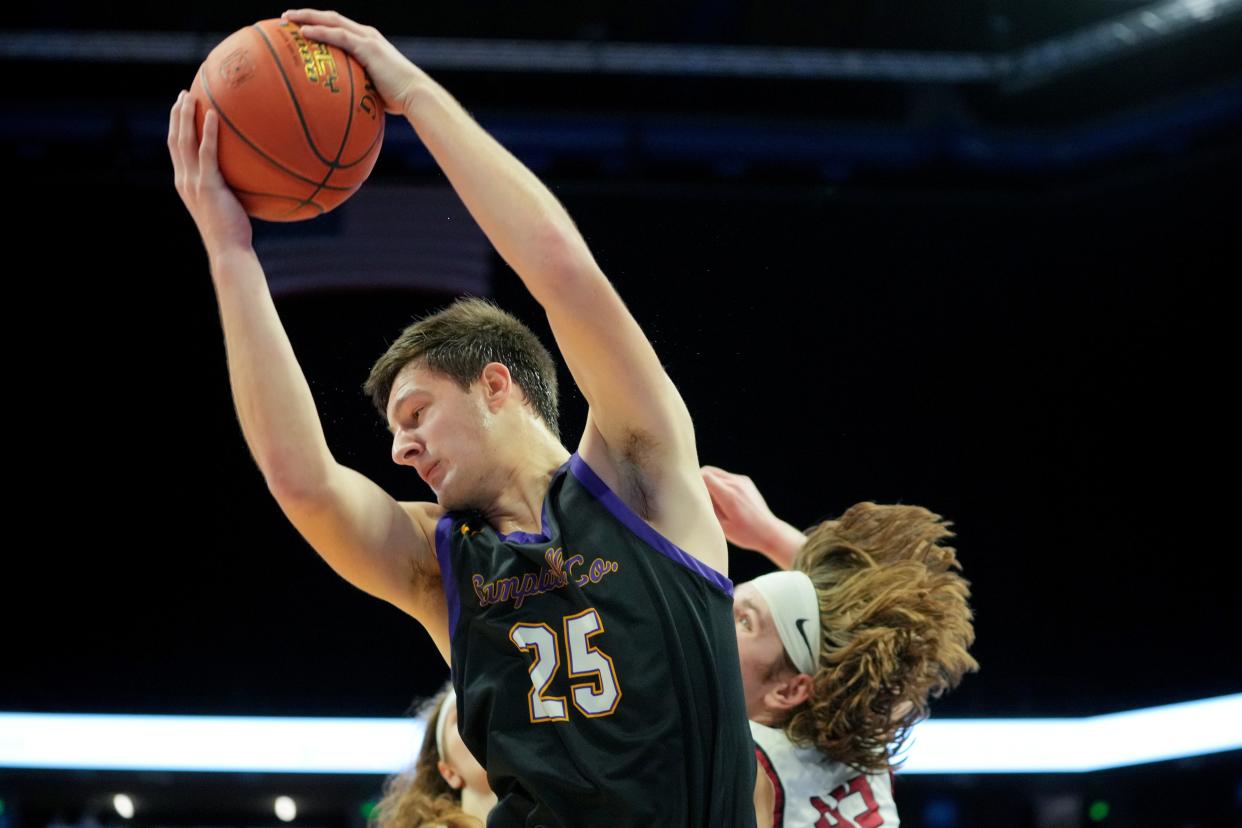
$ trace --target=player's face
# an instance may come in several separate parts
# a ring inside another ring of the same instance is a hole
[[[478,385],[463,391],[454,380],[411,363],[398,373],[390,393],[387,414],[390,430],[393,434],[392,455],[394,462],[414,468],[435,494],[439,503],[449,510],[480,505],[477,501],[489,467],[487,461],[491,417],[478,392]]]
[[[481,794],[492,793],[487,780],[486,772],[462,741],[457,726],[457,713],[456,704],[454,703],[445,713],[446,718],[444,733],[444,755],[441,759],[461,776],[464,782],[464,787]]]
[[[748,718],[759,721],[763,712],[763,697],[774,685],[773,667],[783,663],[783,645],[776,629],[766,600],[749,582],[736,586],[734,593],[734,618]]]

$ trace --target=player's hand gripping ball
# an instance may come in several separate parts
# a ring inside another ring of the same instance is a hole
[[[304,39],[297,24],[281,19],[269,19],[237,31],[214,48],[199,69],[189,93],[196,100],[196,127],[201,141],[205,113],[209,107],[219,115],[218,160],[222,175],[250,216],[270,221],[296,221],[315,217],[340,205],[363,184],[376,163],[384,133],[384,104],[360,64],[341,48]]]

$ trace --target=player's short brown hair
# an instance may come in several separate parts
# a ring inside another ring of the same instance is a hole
[[[560,439],[558,420],[558,383],[555,363],[547,349],[526,325],[488,301],[477,298],[466,298],[409,325],[374,364],[363,388],[385,420],[388,400],[394,382],[400,371],[412,362],[418,362],[429,369],[453,380],[466,391],[480,376],[484,367],[492,361],[504,364],[529,403],[554,436]]]

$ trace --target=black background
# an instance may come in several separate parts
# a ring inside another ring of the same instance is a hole
[[[862,499],[923,504],[955,521],[960,558],[973,585],[981,671],[932,708],[939,717],[1087,715],[1237,692],[1236,429],[1233,284],[1238,274],[1242,126],[1234,115],[1072,164],[983,169],[934,153],[917,164],[801,164],[773,158],[736,166],[628,155],[618,160],[531,154],[529,161],[568,207],[601,263],[651,338],[695,417],[701,460],[752,475],[780,515],[805,526]],[[418,624],[337,579],[285,522],[246,451],[231,408],[219,323],[200,241],[174,190],[163,138],[131,127],[164,121],[178,89],[188,86],[200,55],[177,65],[6,62],[5,130],[0,152],[13,198],[6,211],[7,538],[0,584],[4,635],[0,711],[399,716],[448,675]],[[937,6],[900,3],[784,4],[662,3],[658,12],[598,3],[566,10],[490,2],[401,14],[362,4],[343,9],[393,35],[651,41],[1002,52],[1138,4],[1050,10],[1034,3],[958,3],[949,17]],[[907,130],[925,99],[921,85],[854,81],[760,81],[457,71],[438,74],[485,125],[549,113],[651,122],[683,116],[770,125],[780,118],[820,127]],[[407,321],[451,298],[423,292],[324,292],[282,297],[278,307],[310,380],[335,454],[405,500],[429,496],[414,475],[389,461],[387,434],[358,389],[372,361]],[[1240,77],[1237,22],[1016,95],[980,86],[952,89],[959,118],[942,126],[1038,135],[1144,114]],[[139,3],[108,13],[83,7],[26,10],[12,27],[226,32],[252,19],[279,14],[233,3],[192,10]],[[492,295],[551,341],[540,312],[497,258]],[[404,155],[383,156],[372,180],[397,185],[444,184],[435,170]],[[102,114],[114,127],[96,141],[40,131],[35,114],[72,121],[75,112]],[[573,445],[586,411],[563,371],[562,430]],[[740,582],[769,568],[756,555],[734,550],[731,575]]]

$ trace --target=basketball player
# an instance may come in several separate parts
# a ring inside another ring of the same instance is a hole
[[[959,575],[954,549],[939,543],[953,535],[938,516],[920,507],[857,503],[836,520],[824,522],[805,535],[773,514],[750,478],[704,466],[703,475],[727,538],[736,545],[760,551],[785,570],[768,574],[735,588],[735,616],[747,707],[760,764],[771,784],[772,825],[793,828],[825,825],[864,828],[898,825],[891,778],[893,760],[913,725],[926,716],[928,700],[957,685],[964,673],[979,667],[967,651],[974,638],[967,582]]]
[[[384,794],[369,821],[376,828],[421,828],[432,825],[447,828],[482,828],[497,798],[487,784],[486,773],[462,742],[456,728],[457,712],[456,698],[450,683],[425,705],[420,713],[427,725],[418,757],[411,768],[387,781]]]
[[[235,406],[248,445],[282,511],[335,571],[361,589],[402,609],[421,623],[451,666],[462,739],[485,768],[498,799],[489,826],[749,826],[755,823],[756,768],[742,693],[725,540],[699,472],[692,419],[648,340],[600,269],[568,214],[540,181],[473,121],[452,96],[375,31],[331,12],[303,11],[286,14],[307,38],[343,47],[365,66],[389,112],[406,117],[486,235],[545,311],[561,353],[590,407],[585,429],[572,455],[558,437],[555,364],[533,334],[515,319],[480,300],[462,301],[407,328],[375,365],[365,386],[392,432],[392,460],[415,470],[435,493],[437,503],[402,503],[332,457],[309,390],[279,319],[253,248],[249,219],[219,173],[216,152],[220,118],[208,112],[200,144],[184,92],[170,114],[169,142],[177,188],[203,239],[220,308]]]

